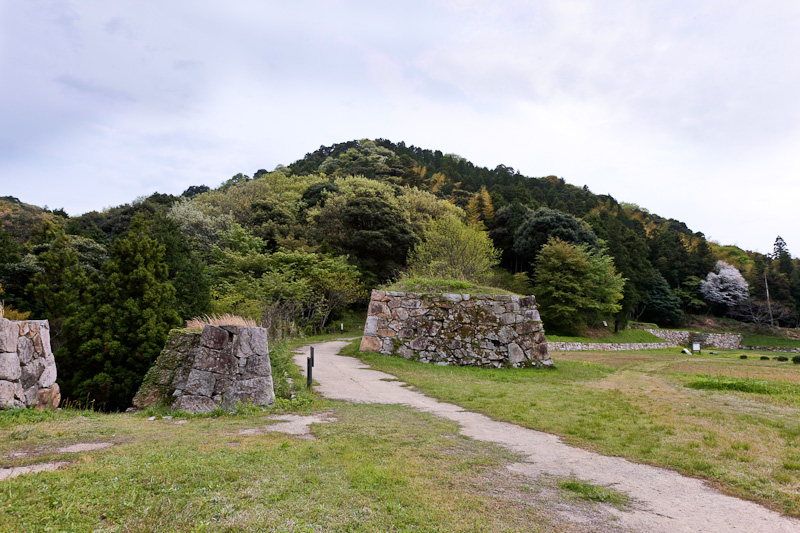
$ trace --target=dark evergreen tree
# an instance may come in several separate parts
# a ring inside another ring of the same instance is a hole
[[[150,366],[163,347],[170,329],[181,322],[175,310],[175,290],[168,278],[168,267],[164,260],[164,247],[153,238],[152,231],[143,215],[138,215],[133,219],[129,232],[114,243],[109,260],[103,268],[104,278],[98,280],[87,292],[87,301],[80,316],[67,322],[67,326],[74,335],[61,354],[73,371],[71,375],[63,376],[64,394],[76,401],[92,400],[104,410],[119,410],[127,407]]]
[[[515,233],[513,251],[521,257],[525,264],[525,270],[532,272],[538,253],[551,237],[568,243],[577,245],[586,244],[593,248],[597,246],[597,237],[586,223],[564,212],[547,208],[540,208],[527,218],[519,227]]]

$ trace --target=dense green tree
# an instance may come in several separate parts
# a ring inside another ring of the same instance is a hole
[[[652,267],[647,259],[648,251],[646,233],[642,224],[637,220],[631,219],[617,203],[608,202],[590,212],[585,218],[597,236],[604,242],[618,272],[628,280],[625,285],[621,310],[614,317],[615,331],[624,326],[640,304],[650,297],[650,285],[652,277]]]
[[[70,344],[63,347],[59,356],[73,372],[67,375],[61,374],[65,395],[77,401],[92,400],[99,406],[107,410],[119,410],[128,406],[143,377],[163,347],[170,329],[181,322],[174,308],[175,289],[168,280],[168,268],[164,260],[164,247],[153,238],[151,229],[141,214],[133,219],[129,232],[114,243],[109,261],[103,267],[104,277],[89,289],[86,303],[80,316],[66,323],[75,333]]]
[[[159,211],[151,220],[152,235],[164,248],[164,261],[168,268],[168,278],[175,289],[175,309],[180,317],[185,320],[208,313],[210,309],[210,282],[205,271],[205,266],[197,253],[191,249],[187,236],[182,232],[179,224],[165,213]]]
[[[569,335],[577,334],[588,325],[593,325],[603,318],[619,311],[623,288],[625,280],[615,271],[612,260],[602,252],[590,250],[587,245],[578,246],[552,237],[542,248],[537,258],[535,280],[535,292],[544,325],[548,332],[556,334]]]
[[[578,245],[585,244],[591,247],[597,247],[597,237],[586,223],[564,212],[547,208],[539,208],[520,225],[515,234],[513,249],[529,266],[535,264],[539,251],[552,238]]]
[[[483,226],[467,225],[457,218],[450,216],[433,221],[424,232],[422,239],[409,255],[407,276],[460,280],[483,284],[491,274],[492,270],[498,263],[499,255]]]
[[[408,252],[416,241],[411,225],[400,208],[395,206],[387,199],[376,196],[355,196],[344,199],[335,206],[331,201],[327,203],[323,212],[317,219],[316,231],[321,242],[326,242],[335,253],[342,255],[349,255],[361,269],[370,274],[376,280],[383,281],[396,274],[404,266]],[[323,215],[326,219],[320,220]]]
[[[70,236],[64,233],[63,228],[53,227],[54,236],[51,244],[36,259],[38,267],[26,288],[34,318],[49,320],[52,350],[56,350],[62,342],[62,329],[66,319],[79,313],[81,302],[81,293],[87,289],[90,274],[97,271],[94,265],[89,264],[85,270],[79,262],[79,256],[72,245]]]
[[[495,245],[501,252],[501,265],[505,268],[515,273],[520,272],[523,267],[522,258],[514,252],[514,239],[517,230],[522,224],[533,212],[526,206],[518,202],[514,202],[501,208],[495,213],[495,217],[490,228],[490,235]]]
[[[648,322],[654,322],[660,325],[674,325],[683,320],[684,315],[681,309],[681,300],[669,285],[660,273],[654,270],[647,286],[647,297],[641,305],[639,319]]]

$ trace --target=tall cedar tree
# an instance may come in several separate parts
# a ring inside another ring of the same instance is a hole
[[[175,308],[175,289],[168,280],[168,267],[164,260],[165,250],[151,235],[151,229],[142,214],[134,216],[128,233],[114,242],[109,260],[103,267],[103,278],[89,289],[89,301],[78,329],[82,343],[72,357],[76,359],[75,372],[64,380],[64,394],[78,401],[93,400],[97,406],[106,410],[119,410],[127,407],[146,373],[164,345],[169,331],[181,322]]]

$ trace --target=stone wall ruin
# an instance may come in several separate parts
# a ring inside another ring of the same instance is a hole
[[[552,366],[540,317],[534,296],[480,295],[445,293],[420,293],[373,290],[360,351],[373,351],[441,365],[466,365],[499,368],[503,367]]]
[[[217,408],[232,409],[240,402],[244,403],[251,402],[256,405],[269,405],[275,401],[266,329],[257,327],[222,326],[206,325],[202,332],[189,330],[173,330],[164,349],[146,376],[133,401],[134,407],[140,409],[161,404],[174,407],[191,413],[212,411]]]
[[[55,383],[57,375],[55,359],[51,350],[49,322],[44,320],[13,321],[0,317],[0,409],[25,408],[34,406],[38,408],[57,408],[61,399],[59,386]]]

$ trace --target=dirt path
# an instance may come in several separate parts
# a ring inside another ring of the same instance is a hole
[[[509,466],[512,471],[534,478],[544,474],[560,477],[574,476],[598,485],[607,486],[630,495],[639,503],[627,512],[608,508],[617,517],[620,528],[644,532],[748,532],[800,532],[800,521],[782,516],[757,504],[722,494],[707,486],[700,480],[683,476],[672,471],[634,463],[620,458],[603,456],[564,444],[556,436],[493,420],[483,415],[466,411],[453,404],[441,402],[405,387],[399,381],[384,381],[395,376],[370,369],[358,359],[337,355],[346,342],[329,342],[315,345],[315,364],[312,377],[319,383],[317,390],[326,397],[361,403],[391,403],[404,404],[458,422],[462,427],[462,434],[478,440],[500,444],[526,457],[526,461]],[[294,359],[304,370],[309,348],[305,347]]]

